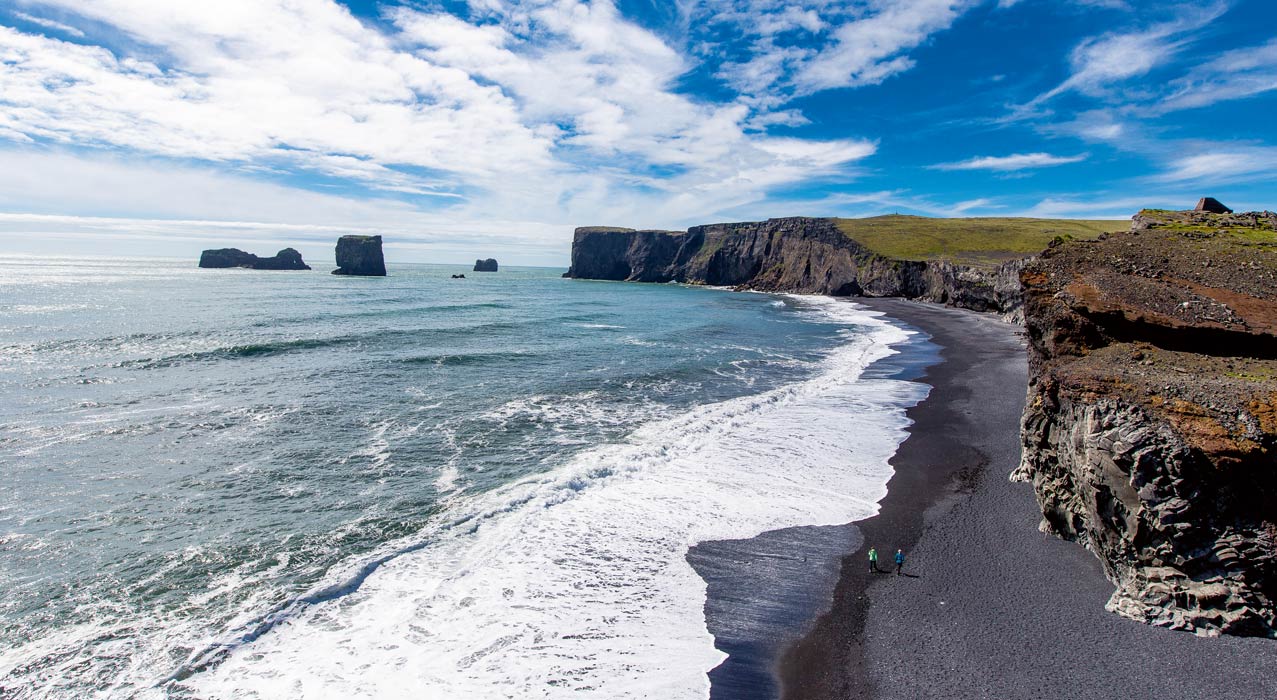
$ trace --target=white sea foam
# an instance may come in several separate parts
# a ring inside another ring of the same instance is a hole
[[[705,698],[708,690],[706,672],[723,660],[703,622],[705,585],[684,559],[688,547],[705,540],[749,537],[781,527],[843,523],[872,516],[891,476],[887,460],[905,435],[905,408],[923,397],[925,388],[915,383],[861,376],[866,365],[893,352],[888,345],[906,340],[907,333],[848,303],[804,298],[801,303],[832,322],[860,326],[814,378],[764,393],[703,406],[685,414],[648,423],[622,442],[585,451],[551,472],[485,494],[452,500],[448,524],[378,554],[386,559],[379,569],[353,562],[350,572],[335,572],[323,587],[343,595],[323,595],[265,634],[236,648],[224,661],[195,673],[180,685],[206,698],[640,698]]]

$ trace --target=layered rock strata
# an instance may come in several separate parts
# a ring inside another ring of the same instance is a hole
[[[1014,260],[997,267],[982,268],[939,261],[928,262],[897,260],[877,254],[845,235],[832,219],[796,217],[757,222],[695,226],[684,232],[586,226],[575,230],[571,266],[565,277],[650,282],[685,282],[753,290],[825,294],[837,296],[896,296],[936,302],[982,311],[995,311],[1018,320],[1020,307],[1019,274],[1025,260]]]
[[[1022,270],[1025,322],[1029,342],[1030,384],[1022,428],[1023,462],[1011,478],[1032,482],[1043,513],[1042,531],[1082,543],[1097,555],[1116,588],[1106,608],[1131,619],[1200,633],[1277,636],[1277,342],[1277,215],[1267,212],[1240,214],[1146,211],[1136,216],[1132,231],[1091,242],[1069,242],[1049,250]]]
[[[386,271],[382,248],[382,237],[378,235],[371,236],[353,235],[340,236],[336,246],[336,260],[338,267],[331,274],[357,276],[386,276]]]
[[[265,258],[233,248],[211,249],[202,252],[199,263],[200,268],[243,268],[259,270],[311,270],[310,266],[305,264],[300,253],[292,248],[285,248],[272,257]]]

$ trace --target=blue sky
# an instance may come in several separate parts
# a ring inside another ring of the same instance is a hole
[[[574,226],[600,224],[661,228],[789,215],[866,215],[1128,217],[1142,206],[1187,207],[1209,194],[1238,209],[1277,209],[1277,2],[1256,0],[1178,3],[1129,0],[894,0],[781,2],[777,0],[442,1],[226,0],[213,4],[152,0],[0,0],[0,234],[7,252],[195,256],[203,247],[233,245],[264,254],[289,244],[322,261],[340,232],[382,233],[392,261],[461,262],[494,255],[507,264],[565,265]]]

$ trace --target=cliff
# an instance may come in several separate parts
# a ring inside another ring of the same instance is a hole
[[[1023,462],[1011,478],[1032,482],[1043,513],[1042,531],[1082,543],[1097,555],[1116,588],[1106,608],[1129,618],[1199,633],[1277,636],[1277,353],[1277,216],[1269,212],[1245,214],[1145,211],[1136,216],[1131,231],[1091,242],[1071,242],[1051,248],[1021,272],[1030,364],[1030,386],[1022,426]]]
[[[835,219],[793,217],[756,222],[695,226],[684,232],[603,227],[577,228],[573,240],[571,266],[565,277],[648,282],[678,282],[735,287],[748,290],[814,293],[831,295],[898,296],[950,304],[981,311],[996,311],[1017,319],[1020,305],[1018,273],[1025,260],[1018,258],[983,266],[960,264],[946,260],[905,260],[878,253],[846,234]]]
[[[339,238],[335,251],[338,268],[331,272],[336,275],[363,276],[386,276],[381,236],[344,235]]]
[[[285,248],[272,257],[265,258],[233,248],[203,250],[199,262],[199,268],[243,268],[259,270],[311,270],[310,266],[305,264],[300,253],[292,248]]]

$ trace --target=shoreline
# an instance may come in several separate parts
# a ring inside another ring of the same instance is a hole
[[[1205,638],[1130,621],[1103,610],[1114,586],[1104,577],[1099,561],[1080,545],[1041,534],[1036,528],[1041,517],[1030,485],[1008,482],[1020,456],[1019,421],[1026,392],[1027,366],[1017,329],[990,315],[897,299],[856,299],[858,303],[929,335],[942,356],[919,380],[933,386],[929,397],[909,410],[909,435],[890,461],[895,470],[877,515],[854,524],[865,540],[847,549],[832,599],[801,640],[789,646],[774,667],[783,698],[797,700],[860,698],[1106,698],[1277,697],[1277,675],[1261,671],[1277,664],[1277,643],[1264,639],[1231,637]],[[867,573],[866,546],[876,546],[885,565],[896,547],[905,549],[907,578]]]
[[[780,696],[780,680],[776,673],[777,660],[810,629],[816,618],[829,610],[832,593],[842,574],[842,562],[847,553],[860,548],[864,540],[859,520],[839,525],[804,525],[763,532],[753,538],[705,541],[692,546],[684,557],[706,584],[705,621],[717,648],[729,656],[708,673],[712,700],[772,700]],[[899,323],[914,335],[892,346],[897,352],[872,362],[863,372],[861,379],[917,382],[929,367],[941,363],[939,350],[922,330]]]

